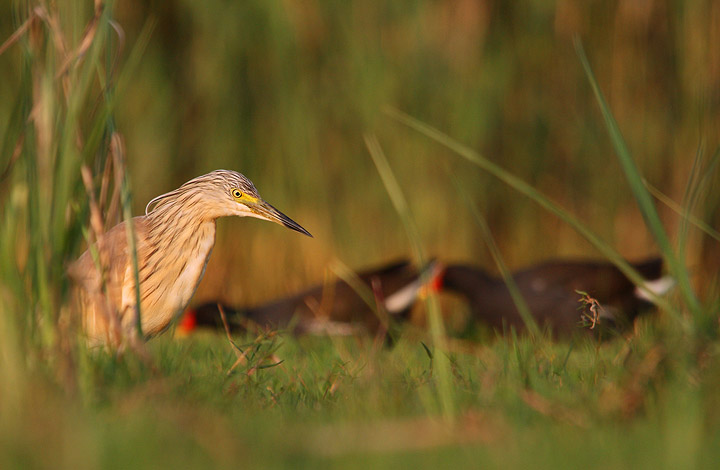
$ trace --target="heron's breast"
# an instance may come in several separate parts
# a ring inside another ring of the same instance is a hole
[[[151,285],[143,286],[143,290],[147,290],[148,294],[143,300],[143,328],[145,333],[150,335],[157,334],[167,327],[174,317],[188,305],[203,276],[208,260],[215,242],[215,223],[201,226],[198,230],[193,231],[193,236],[181,241],[176,240],[176,249],[168,251],[167,268],[161,272],[153,273],[163,278],[161,283],[163,287],[156,289]]]

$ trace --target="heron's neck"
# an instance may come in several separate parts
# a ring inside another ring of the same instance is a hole
[[[214,219],[196,225],[195,230],[185,238],[178,240],[178,244],[182,246],[182,253],[190,253],[192,254],[181,269],[179,275],[179,282],[186,278],[187,286],[192,286],[192,290],[190,294],[183,302],[182,309],[186,306],[194,294],[203,276],[211,253],[215,243],[216,224]]]

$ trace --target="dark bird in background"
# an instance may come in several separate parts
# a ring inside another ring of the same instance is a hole
[[[610,262],[553,260],[515,272],[512,276],[539,327],[549,327],[557,337],[567,337],[581,331],[587,331],[592,315],[593,331],[628,328],[638,315],[653,307],[648,294],[636,286]],[[420,272],[407,261],[401,261],[361,273],[357,276],[371,297],[370,302],[378,300],[392,325],[407,320],[412,306],[425,288],[458,295],[468,303],[473,319],[502,333],[525,330],[525,325],[503,280],[490,275],[481,268],[472,265],[431,263],[422,270],[426,278],[421,282]],[[318,285],[292,296],[254,307],[242,308],[223,306],[231,332],[256,328],[271,329],[291,328],[294,334],[313,334],[346,335],[364,332],[376,333],[384,325],[378,314],[355,289],[341,279],[331,283]],[[187,311],[179,326],[180,332],[189,332],[196,328],[224,329],[217,303],[208,302]],[[662,258],[653,258],[631,264],[646,280],[644,287],[661,296],[675,284],[671,278],[662,276]],[[594,305],[583,305],[579,291],[585,292]]]
[[[282,329],[291,328],[294,334],[314,334],[347,335],[365,331],[375,334],[381,327],[388,327],[381,320],[381,315],[385,314],[390,322],[398,322],[406,319],[422,287],[420,272],[407,261],[402,260],[382,267],[361,272],[357,276],[364,286],[365,298],[343,280],[317,285],[294,295],[262,305],[251,307],[241,307],[223,306],[230,330],[236,332],[259,327],[265,329]],[[217,302],[209,302],[187,310],[178,327],[180,332],[189,332],[196,328],[224,329]],[[379,313],[375,309],[376,298],[384,311]],[[424,269],[430,269],[433,263]]]
[[[616,328],[621,328],[631,324],[638,314],[652,306],[648,296],[642,289],[638,289],[618,268],[608,262],[584,261],[550,261],[515,272],[512,276],[538,325],[542,328],[550,327],[555,335],[566,337],[582,329],[582,311],[579,301],[581,297],[576,291],[583,291],[599,303],[598,314],[599,324]],[[441,290],[458,294],[467,301],[473,318],[501,332],[509,332],[511,327],[519,331],[525,330],[525,325],[503,280],[489,275],[478,267],[458,264],[446,266],[440,275],[439,282]],[[658,294],[666,292],[674,283],[670,278],[662,277],[662,261],[659,257],[631,264],[648,281],[644,287]]]

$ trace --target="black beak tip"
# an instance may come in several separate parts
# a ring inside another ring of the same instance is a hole
[[[311,238],[314,238],[312,234],[305,229],[301,227],[300,226],[299,232]]]
[[[312,234],[298,224],[294,222],[290,223],[283,223],[284,226],[298,232],[307,236],[311,238],[314,238]]]
[[[314,238],[306,229],[286,215],[268,203],[263,201],[260,214],[269,220],[279,223],[287,228],[294,230],[311,238]]]

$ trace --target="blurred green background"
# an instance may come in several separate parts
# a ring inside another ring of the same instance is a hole
[[[117,128],[125,137],[136,215],[142,212],[148,200],[216,167],[239,170],[253,180],[263,197],[311,231],[316,239],[307,239],[270,224],[238,219],[220,221],[215,251],[195,300],[220,299],[230,302],[257,302],[320,281],[334,257],[356,269],[410,254],[407,238],[363,142],[364,132],[377,134],[410,204],[428,254],[444,260],[471,261],[495,269],[482,240],[449,175],[456,175],[486,216],[508,264],[514,268],[555,256],[598,256],[577,234],[527,199],[382,113],[387,105],[402,110],[448,133],[554,198],[627,257],[637,258],[658,252],[640,217],[615,157],[600,114],[573,47],[573,36],[579,36],[637,163],[649,182],[677,201],[681,201],[695,153],[701,144],[711,154],[720,141],[720,4],[711,1],[677,2],[647,0],[628,2],[533,1],[507,2],[403,0],[390,2],[181,0],[148,2],[136,0],[116,3],[113,16],[126,35],[119,70],[144,27],[154,25],[149,43],[119,99],[115,113]],[[11,106],[20,82],[19,47],[13,47],[0,57],[0,129],[10,121]],[[720,255],[717,244],[693,231],[686,258],[696,282],[717,271]],[[720,184],[703,196],[695,215],[719,227]],[[0,5],[0,37],[7,38],[20,25],[11,13],[11,1]],[[71,2],[65,13],[89,19],[93,6]],[[677,229],[679,217],[663,206],[660,213],[671,234]]]

